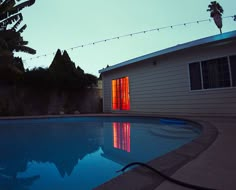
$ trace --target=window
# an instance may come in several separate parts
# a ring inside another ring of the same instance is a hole
[[[236,56],[230,56],[228,60],[228,57],[223,57],[215,59],[207,60],[201,62],[197,62],[191,63],[189,65],[190,80],[190,84],[191,90],[207,89],[216,88],[220,88],[227,87],[236,86]]]
[[[231,70],[232,82],[232,86],[236,86],[236,55],[232,56],[230,56],[230,64]]]
[[[200,66],[200,62],[195,62],[197,63],[191,63],[189,66],[190,77],[191,85],[191,90],[194,90],[201,89],[201,75]]]
[[[229,87],[230,87],[230,78],[228,61],[227,57],[225,57],[221,58],[204,61],[201,63],[202,67],[203,81],[203,85],[204,89],[212,88]]]
[[[112,109],[115,110],[128,110],[130,109],[130,105],[129,88],[129,79],[128,77],[125,77],[121,78],[112,80]]]

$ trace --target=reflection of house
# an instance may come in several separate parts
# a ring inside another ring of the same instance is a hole
[[[102,156],[113,161],[122,165],[125,165],[131,162],[138,161],[145,162],[164,154],[168,151],[180,146],[182,139],[178,140],[174,138],[163,138],[159,135],[157,139],[157,134],[152,133],[151,129],[153,126],[149,124],[147,128],[145,128],[142,123],[117,122],[116,122],[106,122],[103,127],[104,141],[102,148],[103,152]],[[155,130],[158,126],[154,125]]]
[[[130,123],[127,125],[127,122],[112,122],[106,122],[105,124],[104,122],[103,132],[104,140],[102,148],[103,152],[102,156],[113,161],[122,165],[123,165],[131,161],[133,159],[129,157],[131,156],[132,157],[130,150],[131,150],[131,143],[130,139],[131,137],[130,126],[131,128]],[[125,128],[129,131],[129,136],[128,136],[124,134]],[[127,126],[127,129],[126,127],[122,126]]]
[[[179,115],[236,115],[236,35],[236,31],[230,32],[205,38],[176,46],[149,54],[100,70],[103,81],[103,108],[104,112],[119,112],[142,113],[172,114]]]

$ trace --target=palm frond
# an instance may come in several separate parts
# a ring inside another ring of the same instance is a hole
[[[3,20],[4,18],[5,16],[2,17],[2,15],[0,15],[0,20],[2,20],[0,23],[0,27],[3,26],[7,26],[5,25],[11,24],[16,21],[22,19],[23,19],[22,15],[23,14],[19,13],[15,15],[5,19],[5,20]]]
[[[26,1],[13,7],[12,9],[2,14],[0,14],[0,20],[2,20],[8,18],[8,17],[18,13],[19,12],[23,9],[32,5],[35,3],[35,0],[30,0]]]
[[[28,45],[28,41],[22,41],[18,43],[20,44],[18,45],[26,46],[24,45]]]
[[[27,27],[27,25],[26,24],[22,26],[17,32],[22,33]]]
[[[23,18],[21,14],[20,13],[19,18],[18,20],[13,27],[12,26],[11,30],[16,31],[17,28],[23,20]]]
[[[27,7],[28,7],[32,6],[35,2],[35,0],[30,0],[26,1],[22,3],[17,5],[10,11],[9,10],[9,14],[14,14],[18,12]]]
[[[17,42],[17,46],[24,46],[28,45],[28,41],[24,41],[23,38]]]
[[[218,2],[214,1],[212,1],[208,6],[207,12],[208,10],[210,12],[210,16],[213,17],[215,16],[213,15],[218,15],[222,16],[222,15],[224,11],[220,4]]]
[[[218,11],[221,13],[225,12],[224,11],[222,7],[218,4],[219,6],[218,7]]]
[[[13,49],[17,52],[23,52],[31,54],[36,54],[36,50],[33,49],[27,46],[17,46]]]
[[[0,49],[7,49],[8,48],[8,44],[7,43],[4,39],[0,38]]]
[[[7,31],[0,31],[0,34],[1,38],[6,39],[19,39],[20,35],[19,33],[9,30],[5,30]]]
[[[3,2],[0,7],[0,12],[4,13],[12,9],[15,5],[15,0],[7,0]]]
[[[0,24],[0,31],[2,31],[6,30],[6,26],[3,25],[2,27]]]
[[[5,52],[10,52],[12,57],[13,56],[13,52],[23,52],[31,54],[36,54],[35,50],[27,46],[28,42],[29,41],[24,41],[22,36],[21,35],[22,32],[26,29],[27,25],[23,25],[18,31],[16,31],[23,19],[23,17],[21,13],[20,12],[21,10],[34,4],[36,0],[0,0],[0,53]],[[11,25],[11,29],[7,29],[7,25]],[[24,1],[21,3],[16,3],[16,2]]]

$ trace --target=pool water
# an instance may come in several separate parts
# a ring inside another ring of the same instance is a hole
[[[119,175],[116,171],[120,169],[125,165],[131,162],[146,162],[165,154],[191,141],[201,133],[199,129],[185,122],[175,123],[164,123],[156,118],[128,117],[71,117],[69,118],[26,119],[12,120],[0,120],[0,190],[50,190],[54,189],[67,190],[80,190],[92,189]]]

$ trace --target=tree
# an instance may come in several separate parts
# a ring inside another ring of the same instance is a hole
[[[222,34],[222,15],[224,11],[220,4],[218,2],[214,1],[212,1],[208,6],[207,12],[208,11],[210,12],[210,16],[213,18],[216,25],[219,29],[221,34]]]
[[[59,88],[64,89],[79,89],[83,87],[84,85],[84,74],[83,70],[78,67],[76,68],[75,64],[70,58],[67,52],[68,51],[63,51],[63,54],[60,49],[58,49],[54,58],[50,66],[49,65],[49,69],[53,82],[53,84]]]
[[[35,50],[27,46],[28,42],[23,40],[23,38],[20,34],[27,28],[26,24],[24,25],[18,30],[17,29],[21,22],[22,22],[23,18],[22,14],[20,12],[21,10],[34,4],[36,0],[28,0],[22,3],[17,4],[15,0],[0,0],[0,63],[5,63],[9,64],[10,63],[19,62],[19,58],[14,58],[14,52],[23,52],[31,54],[35,54],[36,52]],[[18,0],[16,1],[20,1],[22,0]],[[10,26],[9,28],[7,27]]]

